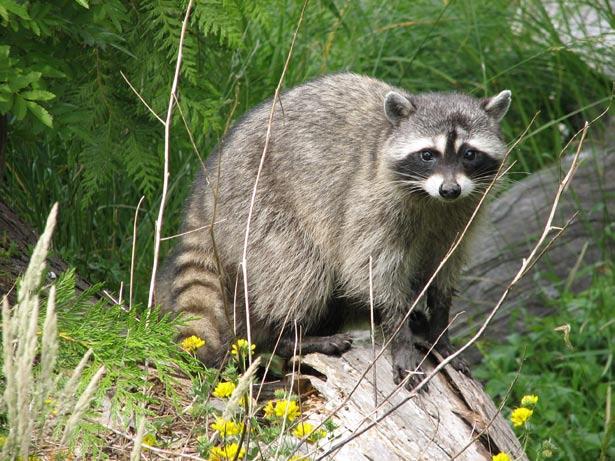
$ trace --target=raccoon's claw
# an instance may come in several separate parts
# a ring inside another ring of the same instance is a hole
[[[413,346],[411,347],[398,350],[392,352],[393,374],[393,380],[395,384],[399,384],[403,381],[406,380],[405,388],[412,391],[424,378],[423,370],[418,366],[417,353],[416,349]],[[422,392],[427,390],[427,383],[421,389]]]
[[[282,340],[277,351],[278,355],[289,358],[296,352],[300,352],[301,354],[320,353],[327,355],[340,355],[350,349],[352,344],[352,338],[350,334],[341,333],[329,336],[310,336],[302,338],[300,350],[295,348],[294,340],[288,339]]]
[[[457,371],[469,377],[473,377],[472,376],[468,363],[458,355],[449,364]],[[441,343],[436,344],[435,349],[445,358],[453,354],[455,351],[451,344],[447,342]]]
[[[351,335],[342,333],[329,336],[309,338],[313,341],[312,344],[313,352],[319,352],[328,355],[340,355],[350,349],[353,341]],[[306,345],[303,341],[302,348]]]

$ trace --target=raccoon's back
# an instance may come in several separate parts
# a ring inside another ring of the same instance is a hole
[[[270,136],[258,185],[254,219],[258,220],[260,216],[271,221],[278,215],[295,219],[309,231],[324,231],[335,228],[351,203],[353,189],[359,181],[370,181],[379,165],[378,160],[384,140],[388,135],[391,126],[386,119],[382,107],[384,95],[393,88],[378,80],[352,74],[338,74],[320,78],[283,93],[275,107]],[[192,196],[199,197],[188,205],[193,213],[209,214],[213,206],[212,191],[218,189],[219,196],[216,214],[225,221],[219,225],[220,233],[234,241],[242,239],[254,185],[265,146],[272,101],[267,101],[249,113],[234,126],[207,163],[207,172],[198,179]],[[210,198],[203,207],[203,196],[208,194]]]

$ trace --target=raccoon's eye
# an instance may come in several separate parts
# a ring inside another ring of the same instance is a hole
[[[477,150],[469,149],[463,153],[463,159],[469,161],[471,161],[475,160],[478,154]]]
[[[421,151],[420,154],[422,160],[426,162],[430,162],[434,160],[435,156],[434,156],[433,152],[429,151]]]

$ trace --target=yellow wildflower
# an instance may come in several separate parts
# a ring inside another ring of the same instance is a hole
[[[303,438],[307,436],[308,442],[314,442],[326,436],[326,431],[322,429],[317,431],[314,430],[314,426],[308,422],[300,422],[294,430],[293,433],[297,438]]]
[[[284,418],[291,422],[295,420],[300,414],[299,408],[296,402],[292,400],[277,400],[273,401],[269,401],[264,408],[264,412],[266,417],[271,418],[275,417]]]
[[[239,449],[239,445],[237,443],[233,443],[228,445],[221,447],[216,446],[211,448],[209,456],[208,461],[228,461],[236,459],[234,458],[240,459],[244,458],[245,454],[245,449],[243,448]]]
[[[275,414],[279,417],[286,417],[290,421],[294,421],[300,414],[299,408],[296,402],[292,400],[281,400],[276,403]]]
[[[269,401],[268,401],[263,410],[266,417],[268,418],[272,418],[275,414],[275,409],[274,404],[275,406],[275,401],[271,400]]]
[[[492,461],[511,461],[509,456],[506,453],[502,452],[498,454],[493,456],[492,457]]]
[[[538,401],[538,396],[536,395],[524,395],[521,400],[521,406],[527,407],[530,406],[535,406]]]
[[[211,425],[212,429],[219,432],[222,437],[237,435],[241,433],[243,429],[243,424],[225,420],[224,418],[220,417],[216,418],[216,422]]]
[[[221,382],[214,388],[213,394],[215,397],[222,398],[230,397],[236,386],[234,382]]]
[[[518,427],[523,426],[532,415],[533,411],[529,409],[524,407],[520,407],[513,410],[511,417],[512,422],[514,427]]]
[[[153,447],[157,445],[157,440],[155,435],[150,433],[148,433],[143,437],[142,441],[144,445],[145,444]]]
[[[294,455],[287,461],[308,461],[308,458],[304,456],[298,455]]]
[[[240,355],[243,355],[247,353],[249,348],[250,355],[255,352],[256,345],[248,343],[247,339],[238,339],[232,346],[231,353],[237,360]]]
[[[180,343],[180,347],[185,351],[189,353],[193,352],[205,345],[205,341],[197,336],[192,335],[186,338]]]

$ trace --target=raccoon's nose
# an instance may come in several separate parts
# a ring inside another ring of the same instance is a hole
[[[439,192],[442,198],[449,200],[456,199],[461,194],[461,189],[460,185],[455,182],[447,183],[448,182],[443,182],[439,189]]]

